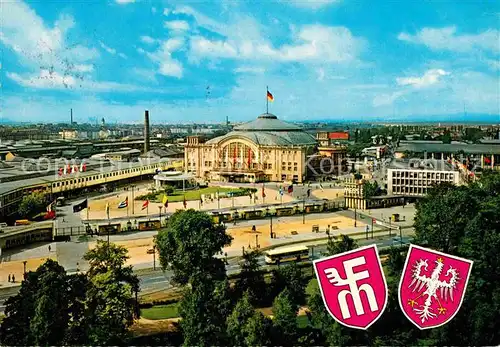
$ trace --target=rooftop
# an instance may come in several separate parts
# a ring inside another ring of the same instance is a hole
[[[476,144],[454,143],[449,144],[437,143],[406,142],[401,141],[399,145],[396,150],[398,152],[402,152],[406,151],[418,153],[426,152],[431,153],[456,153],[460,151],[470,154],[500,154],[500,147],[492,144]]]
[[[212,139],[206,142],[208,144],[215,144],[233,137],[243,137],[259,145],[295,146],[316,145],[316,140],[312,135],[304,131],[298,126],[281,121],[274,114],[266,113],[261,115],[255,120],[235,127],[234,130],[225,135]]]
[[[388,169],[405,170],[422,170],[445,171],[455,171],[455,168],[451,164],[446,161],[442,160],[430,159],[422,159],[424,160],[418,159],[419,160],[413,159],[408,160],[393,160],[389,165]]]

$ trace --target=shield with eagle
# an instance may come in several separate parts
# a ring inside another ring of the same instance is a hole
[[[420,329],[426,329],[438,327],[447,323],[457,314],[463,301],[473,262],[462,258],[414,245],[410,245],[399,287],[399,302],[402,310],[408,319]]]

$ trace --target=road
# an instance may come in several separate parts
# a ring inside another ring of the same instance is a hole
[[[170,283],[170,279],[172,276],[172,272],[170,271],[163,272],[158,266],[156,271],[139,272],[138,276],[140,280],[141,289],[141,293],[145,294],[161,290],[169,289],[173,287]],[[368,239],[361,239],[357,240],[358,246],[363,246],[375,243],[379,250],[395,245],[400,245],[401,243],[398,237],[392,238],[386,236],[382,238]],[[11,287],[0,291],[0,313],[3,313],[5,309],[5,302],[7,298],[18,293],[19,287]],[[238,273],[240,270],[239,258],[228,259],[228,263],[226,266],[226,271],[228,275],[232,275]],[[324,255],[327,251],[327,244],[321,244],[313,247],[310,253],[312,260],[317,259]],[[266,264],[263,255],[257,259],[263,270],[267,270],[272,266]],[[411,237],[403,236],[402,240],[404,244],[411,242]],[[152,261],[151,264],[147,263],[143,264],[151,269],[153,266]]]
[[[171,288],[170,279],[172,275],[171,271],[162,272],[160,269],[146,274],[139,275],[141,282],[141,293],[147,293],[161,290]],[[358,246],[364,246],[375,243],[379,250],[391,247],[392,245],[397,246],[401,245],[400,237],[389,238],[388,236],[383,238],[376,238],[375,241],[370,239],[363,239],[357,240]],[[327,244],[321,244],[310,248],[310,255],[312,260],[322,257],[327,251]],[[228,260],[228,264],[226,266],[226,271],[228,275],[237,274],[240,270],[239,257]],[[265,263],[264,256],[258,257],[258,262],[264,270],[268,269],[274,265],[268,265]],[[402,240],[404,245],[411,242],[412,238],[408,236],[403,236]]]

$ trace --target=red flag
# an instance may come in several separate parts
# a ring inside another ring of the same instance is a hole
[[[251,165],[252,157],[252,151],[250,147],[248,150],[248,166],[250,169]]]
[[[63,175],[63,171],[64,169],[63,168],[59,168],[58,171],[58,175],[61,176]]]
[[[485,156],[484,159],[484,163],[488,165],[492,164],[491,163],[491,159],[489,157]]]
[[[288,188],[288,192],[290,195],[293,191],[293,185],[290,185]]]
[[[147,208],[149,204],[149,200],[147,200],[143,203],[142,207],[142,211],[143,210]]]

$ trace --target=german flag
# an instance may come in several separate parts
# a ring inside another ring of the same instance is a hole
[[[271,102],[275,101],[274,100],[274,98],[272,94],[268,91],[267,92],[267,100]]]

